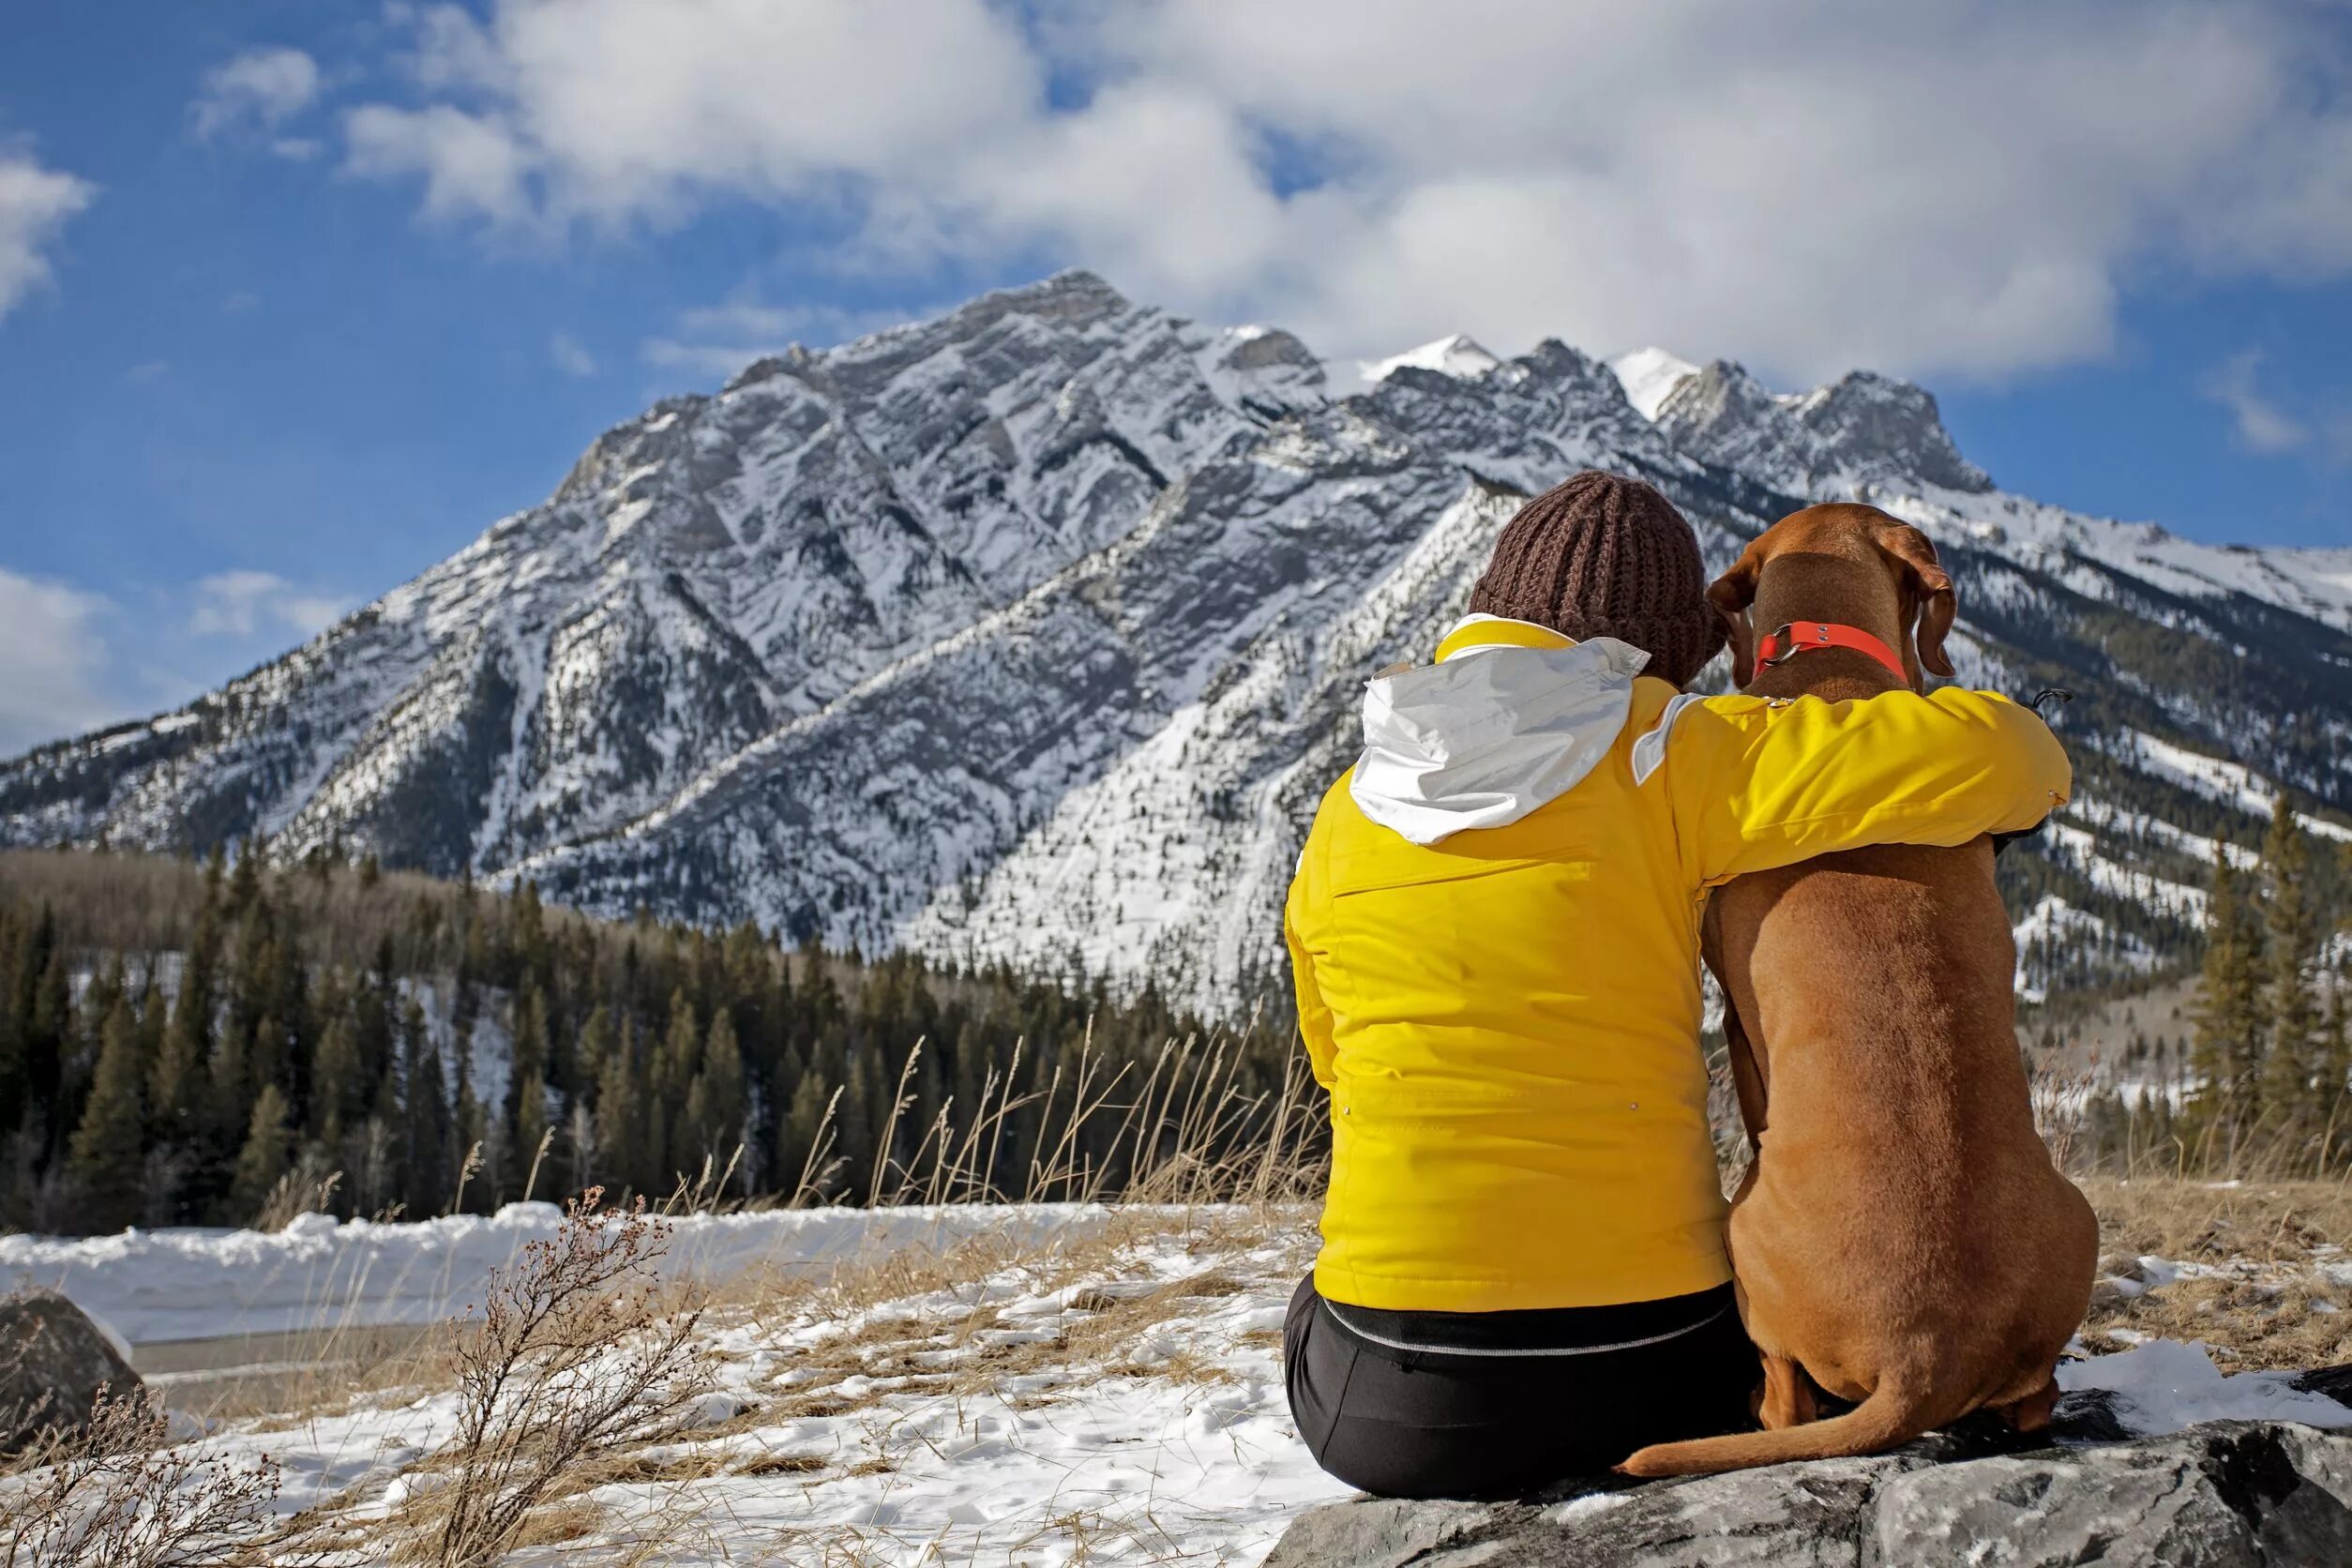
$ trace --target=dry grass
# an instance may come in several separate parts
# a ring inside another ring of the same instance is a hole
[[[2155,1256],[2184,1261],[2219,1261],[2236,1258],[2262,1263],[2309,1261],[2315,1248],[2335,1247],[2352,1250],[2352,1184],[2327,1182],[2229,1183],[2175,1179],[2124,1179],[2095,1177],[2077,1181],[2100,1217],[2103,1251]]]
[[[537,1507],[518,1526],[509,1540],[509,1550],[523,1551],[533,1547],[571,1544],[604,1530],[610,1521],[604,1510],[589,1501],[576,1499]]]
[[[2306,1368],[2352,1363],[2352,1289],[2335,1285],[2318,1272],[2322,1264],[2352,1262],[2352,1187],[2316,1182],[2220,1184],[2196,1181],[2095,1178],[2081,1183],[2101,1218],[2103,1272],[2126,1283],[2103,1285],[2084,1326],[2084,1344],[2096,1352],[2123,1349],[2142,1336],[2205,1341],[2232,1369]],[[2151,1256],[2197,1270],[2167,1283],[2154,1283],[2135,1260]]]

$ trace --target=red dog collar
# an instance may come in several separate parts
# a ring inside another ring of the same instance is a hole
[[[1867,654],[1908,685],[1911,678],[1900,656],[1885,641],[1858,627],[1841,624],[1811,622],[1787,623],[1761,639],[1756,648],[1756,666],[1759,671],[1772,667],[1802,652],[1828,648],[1845,648]]]

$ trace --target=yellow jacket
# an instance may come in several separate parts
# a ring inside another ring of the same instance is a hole
[[[1737,876],[1877,842],[1958,846],[1983,833],[2028,828],[2064,800],[2072,779],[2065,753],[2035,715],[1994,694],[1952,688],[1839,702],[1687,696],[1637,671],[1647,656],[1608,638],[1577,643],[1529,623],[1473,616],[1440,644],[1438,662],[1369,683],[1364,756],[1324,797],[1285,908],[1302,1030],[1317,1078],[1330,1090],[1334,1148],[1316,1281],[1327,1299],[1378,1309],[1474,1311],[1609,1304],[1696,1292],[1728,1280],[1718,1174],[1707,1122],[1697,946],[1706,889]]]

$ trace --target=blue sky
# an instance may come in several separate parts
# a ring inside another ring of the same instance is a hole
[[[824,343],[1066,264],[1090,264],[1134,295],[1217,319],[1280,321],[1334,357],[1376,355],[1460,329],[1508,354],[1553,334],[1602,354],[1658,341],[1693,359],[1726,354],[1788,386],[1860,363],[1920,378],[1938,393],[1961,446],[2012,490],[2219,541],[2352,544],[2352,38],[2341,8],[2205,7],[2056,5],[2029,18],[1971,5],[1880,8],[1695,4],[1607,22],[1498,6],[1440,26],[1416,4],[1077,6],[912,0],[884,11],[841,0],[511,0],[475,7],[220,4],[10,8],[0,66],[0,750],[173,703],[272,655],[543,496],[598,430],[786,340]]]

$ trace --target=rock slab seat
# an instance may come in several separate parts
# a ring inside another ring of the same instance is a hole
[[[2105,1568],[2259,1568],[2352,1563],[2352,1437],[2284,1423],[2224,1422],[2157,1437],[1999,1453],[1940,1434],[1884,1456],[1814,1462],[1648,1485],[1590,1483],[1515,1503],[1478,1503],[1364,1500],[1315,1509],[1291,1524],[1264,1568],[1870,1568],[1965,1562],[1982,1568],[2096,1563]]]

